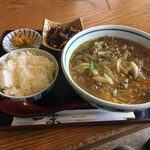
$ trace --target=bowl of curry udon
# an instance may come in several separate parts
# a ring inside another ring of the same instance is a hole
[[[139,111],[144,110],[150,107],[150,34],[147,33],[138,29],[133,28],[124,26],[114,25],[106,25],[102,26],[98,26],[86,29],[82,31],[70,39],[64,48],[62,53],[61,60],[62,69],[65,76],[68,81],[76,92],[87,101],[94,106],[98,108],[108,109],[115,111]]]

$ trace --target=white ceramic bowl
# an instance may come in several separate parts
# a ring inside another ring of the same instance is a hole
[[[130,105],[120,104],[110,102],[97,98],[92,95],[88,93],[82,89],[75,83],[71,77],[69,70],[69,64],[70,58],[75,49],[81,44],[88,40],[96,38],[105,36],[118,37],[126,39],[137,42],[138,43],[145,46],[150,49],[150,34],[149,34],[137,29],[129,27],[114,25],[105,25],[103,26],[98,26],[87,29],[82,31],[70,39],[64,48],[62,54],[61,61],[62,69],[66,78],[71,85],[80,96],[81,96],[90,103],[96,107],[101,108],[113,110],[118,111],[138,111],[150,108],[150,102],[145,103],[141,104]]]
[[[53,80],[48,87],[39,92],[32,95],[21,97],[7,95],[1,92],[0,93],[1,96],[8,98],[13,101],[18,102],[30,102],[35,101],[42,98],[44,96],[50,91],[53,86],[58,75],[59,69],[59,67],[57,61],[54,56],[53,56],[49,53],[43,50],[42,50],[35,48],[25,48],[23,49],[19,49],[14,51],[10,53],[8,53],[4,55],[1,57],[0,58],[0,64],[7,59],[8,56],[12,53],[19,53],[23,51],[24,53],[24,51],[28,51],[33,52],[39,55],[43,55],[47,57],[53,62],[54,62],[55,68],[55,70],[53,76]]]
[[[36,31],[29,29],[17,29],[19,30],[15,30],[7,34],[4,38],[2,42],[2,45],[4,49],[6,52],[10,52],[17,49],[20,49],[20,47],[13,44],[12,42],[12,38],[17,35],[18,31],[19,33],[20,31],[22,36],[30,38],[35,39],[35,40],[34,44],[30,45],[34,48],[39,48],[41,44],[41,35]]]

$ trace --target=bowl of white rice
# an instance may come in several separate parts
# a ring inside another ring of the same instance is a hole
[[[43,50],[42,50],[35,48],[22,48],[24,49],[19,49],[4,55],[0,58],[0,95],[4,97],[6,97],[16,102],[31,102],[40,99],[48,93],[54,84],[55,81],[58,75],[59,67],[56,59],[49,53]]]

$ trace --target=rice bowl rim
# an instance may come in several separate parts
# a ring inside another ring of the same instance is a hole
[[[51,54],[48,52],[47,52],[44,50],[36,48],[21,48],[23,49],[18,49],[11,52],[7,53],[4,55],[0,57],[0,67],[1,65],[1,63],[5,61],[8,57],[10,54],[15,53],[13,54],[18,54],[22,52],[27,52],[27,51],[31,52],[35,52],[37,54],[46,56],[46,57],[54,63],[55,67],[55,69],[53,73],[54,76],[52,77],[54,77],[52,82],[49,85],[49,86],[38,92],[34,94],[26,96],[13,96],[5,94],[0,91],[0,95],[1,95],[8,98],[13,99],[26,99],[32,97],[33,97],[42,93],[51,87],[55,81],[58,75],[59,70],[59,66],[57,61],[55,57]],[[1,61],[1,59],[2,59],[4,60]]]

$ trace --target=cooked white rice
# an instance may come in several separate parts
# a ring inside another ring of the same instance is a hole
[[[5,94],[13,96],[28,96],[36,93],[39,92],[49,86],[53,79],[53,73],[55,69],[54,63],[47,58],[46,56],[42,55],[38,55],[35,53],[27,51],[28,52],[22,52],[19,54],[14,54],[9,56],[7,60],[2,63],[0,67],[0,88]]]

